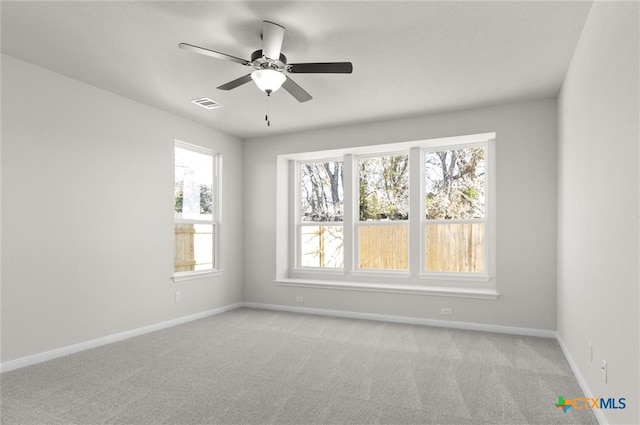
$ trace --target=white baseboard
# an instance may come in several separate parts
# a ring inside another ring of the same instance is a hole
[[[556,338],[569,365],[581,388],[583,392],[585,397],[590,398],[595,398],[586,381],[581,373],[568,348],[561,337],[557,332],[556,334]],[[609,423],[604,415],[601,409],[590,409],[594,414],[600,425],[609,425]]]
[[[360,319],[432,326],[500,333],[550,338],[556,338],[556,331],[546,330],[504,326],[467,322],[448,321],[431,319],[427,319],[410,317],[346,311],[279,305],[248,302],[241,303],[244,307],[271,310],[304,313],[319,315],[342,317]]]
[[[215,315],[238,308],[243,306],[243,303],[236,303],[197,313],[127,331],[122,332],[68,346],[21,358],[5,362],[0,364],[0,372],[6,372],[50,360],[67,355],[137,336],[196,320]]]

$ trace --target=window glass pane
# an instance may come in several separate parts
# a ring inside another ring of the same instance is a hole
[[[359,185],[359,216],[361,221],[374,220],[407,220],[409,209],[409,164],[408,155],[400,155],[396,156],[388,156],[361,158],[358,161]]]
[[[174,259],[174,272],[194,271],[209,270],[213,268],[213,225],[205,224],[193,224],[175,223],[175,230]]]
[[[359,269],[368,269],[403,270],[408,270],[408,226],[404,224],[395,224],[391,225],[364,225],[358,226],[359,232],[358,236],[359,252]]]
[[[211,220],[213,216],[213,159],[212,155],[208,155],[177,147],[175,149],[175,178],[174,209],[176,217],[180,218],[197,219],[207,219]]]
[[[331,161],[333,162],[300,163],[300,219],[303,221],[343,221],[343,161]]]
[[[484,272],[484,260],[485,228],[484,223],[443,223],[439,224],[426,224],[426,264],[427,271],[442,272],[466,272],[479,273]]]
[[[473,147],[457,150],[447,150],[426,153],[425,162],[426,219],[462,219],[483,218],[485,213],[485,165],[486,151],[485,147]]]
[[[300,233],[301,267],[316,267],[339,268],[343,267],[343,226],[301,226]]]

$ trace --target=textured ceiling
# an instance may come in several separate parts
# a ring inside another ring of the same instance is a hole
[[[2,1],[1,6],[3,53],[243,138],[478,106],[518,100],[557,96],[592,2],[546,1],[466,1],[433,1],[259,2],[224,1],[138,2],[18,2]],[[269,99],[251,82],[227,93],[215,87],[247,73],[250,69],[237,64],[195,54],[178,48],[178,43],[185,42],[247,59],[260,47],[261,20],[270,20],[286,27],[283,50],[289,62],[352,61],[354,74],[298,74],[291,77],[315,98],[301,105],[282,89]],[[225,106],[207,111],[188,101],[206,96]],[[264,115],[269,108],[272,127],[265,126]]]

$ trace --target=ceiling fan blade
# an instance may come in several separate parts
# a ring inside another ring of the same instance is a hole
[[[251,75],[252,74],[248,74],[246,75],[241,77],[222,85],[218,87],[217,88],[217,89],[224,90],[230,90],[240,86],[252,80]]]
[[[264,56],[270,59],[277,60],[281,57],[280,56],[283,40],[285,28],[272,22],[267,21],[263,21],[263,31],[262,35],[263,41],[263,46],[262,51]]]
[[[312,96],[296,83],[288,77],[283,84],[282,87],[300,102],[305,102],[311,100]]]
[[[204,55],[219,59],[227,60],[245,65],[251,65],[250,61],[236,57],[207,49],[193,45],[185,43],[180,43],[179,46],[180,48]]]
[[[353,67],[351,62],[333,62],[331,63],[307,63],[289,64],[287,67],[288,72],[295,73],[352,73]]]

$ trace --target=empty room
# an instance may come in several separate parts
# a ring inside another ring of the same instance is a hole
[[[640,424],[640,3],[626,1],[151,1],[1,1],[1,283],[0,418],[2,424]]]

